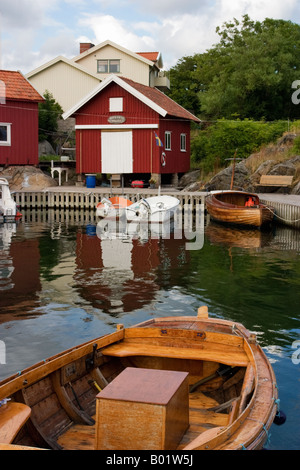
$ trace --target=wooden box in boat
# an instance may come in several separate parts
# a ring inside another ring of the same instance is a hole
[[[176,448],[189,425],[188,388],[187,372],[161,370],[128,367],[101,392],[97,395],[97,411],[96,416],[98,417],[96,431],[96,449],[113,450],[130,450],[166,450]]]
[[[265,205],[260,202],[259,197],[255,194],[239,191],[226,191],[222,192],[211,193],[206,199],[206,207],[208,212],[213,219],[220,222],[239,225],[260,227],[271,222],[274,217],[274,210]],[[249,197],[253,198],[255,204],[250,207],[245,205]]]
[[[117,331],[63,352],[2,381],[0,385],[0,400],[11,400],[0,407],[0,449],[18,448],[69,449],[91,450],[102,446],[96,440],[96,430],[105,423],[105,414],[96,410],[96,396],[109,385],[114,388],[113,380],[129,367],[149,371],[149,378],[153,370],[159,371],[160,377],[159,383],[167,390],[172,388],[167,370],[188,374],[189,390],[185,390],[186,396],[180,400],[189,402],[188,425],[180,440],[172,444],[176,450],[235,449],[261,449],[268,438],[269,429],[278,410],[277,403],[278,396],[275,378],[271,365],[253,335],[241,325],[230,321],[208,318],[206,310],[200,309],[198,316],[157,318],[129,328],[118,327]],[[135,401],[137,422],[143,406],[133,397]],[[182,404],[175,407],[179,417],[182,413]],[[144,436],[144,448],[152,447]],[[163,427],[163,422],[156,422],[157,430]],[[107,426],[107,434],[115,431]],[[121,445],[126,450],[126,441]],[[169,408],[161,402],[161,407]],[[6,432],[9,422],[10,432]],[[181,395],[184,391],[178,386]],[[107,439],[113,440],[108,434]]]

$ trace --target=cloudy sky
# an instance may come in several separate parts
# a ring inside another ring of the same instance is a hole
[[[216,27],[233,18],[241,19],[242,15],[248,13],[251,19],[262,21],[265,17],[289,20],[300,24],[300,0],[148,0],[57,0],[0,0],[0,68],[11,70],[21,70],[24,74],[60,55],[71,58],[79,54],[79,43],[87,41],[97,44],[108,39],[135,52],[161,51],[164,62],[164,68],[167,69],[175,65],[180,58],[207,50],[219,40],[215,32]]]

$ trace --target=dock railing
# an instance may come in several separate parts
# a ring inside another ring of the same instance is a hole
[[[84,188],[73,190],[69,188],[64,190],[61,186],[59,190],[53,189],[38,191],[17,191],[13,193],[14,200],[21,209],[46,209],[50,208],[59,209],[76,209],[95,210],[96,206],[104,198],[108,198],[112,196],[110,189],[99,191],[97,188],[93,189]],[[161,195],[165,194],[178,198],[182,207],[188,204],[191,210],[195,210],[198,205],[205,204],[205,197],[206,193],[196,192],[187,192],[173,191],[164,192],[162,189]],[[157,195],[157,191],[149,190],[134,191],[130,190],[121,192],[114,190],[112,195],[116,196],[119,195],[135,202],[142,198],[145,198]]]

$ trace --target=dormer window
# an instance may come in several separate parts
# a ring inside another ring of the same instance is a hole
[[[97,61],[97,72],[100,73],[120,73],[120,60],[118,59],[113,59],[109,60],[107,59],[103,60],[103,59]]]

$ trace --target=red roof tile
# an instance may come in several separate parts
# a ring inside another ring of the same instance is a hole
[[[138,55],[140,55],[145,58],[151,61],[156,62],[158,58],[159,54],[159,52],[137,52]]]
[[[5,83],[5,96],[7,100],[22,101],[29,101],[40,102],[44,100],[43,98],[26,79],[20,72],[12,71],[0,70],[0,80]]]
[[[153,102],[165,110],[168,114],[168,115],[193,121],[198,122],[202,122],[198,118],[178,104],[162,92],[155,88],[149,87],[133,81],[129,79],[122,77],[124,81],[141,93]]]

